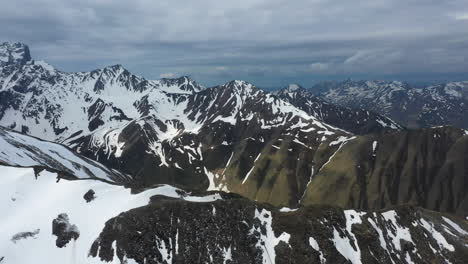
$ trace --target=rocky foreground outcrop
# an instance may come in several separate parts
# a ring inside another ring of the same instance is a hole
[[[222,199],[207,203],[195,203],[162,196],[155,196],[149,205],[128,211],[108,221],[104,229],[92,246],[90,254],[104,261],[115,261],[117,257],[123,263],[131,259],[138,263],[312,263],[466,263],[468,256],[468,226],[464,220],[419,208],[408,206],[402,206],[387,210],[363,212],[352,210],[343,210],[335,207],[321,206],[305,207],[295,210],[285,208],[278,210],[266,205],[259,204],[237,196],[224,194]]]

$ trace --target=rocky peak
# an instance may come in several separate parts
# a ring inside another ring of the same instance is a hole
[[[301,95],[310,96],[307,94],[307,90],[301,86],[296,84],[289,84],[288,86],[284,88],[277,91],[273,92],[273,94],[278,96],[281,97],[285,96],[292,97],[296,95]]]
[[[260,90],[252,84],[248,82],[241,80],[232,80],[220,86],[223,89],[225,89],[238,94],[247,94],[252,93]]]
[[[185,93],[189,93],[198,92],[204,89],[206,89],[188,76],[180,76],[182,77],[174,78],[163,78],[159,80],[161,86],[170,87],[174,87],[178,88],[174,90],[175,89],[168,90],[168,92]]]
[[[103,70],[105,71],[120,72],[127,70],[120,64],[115,64],[113,65],[106,66]]]
[[[22,43],[18,42],[14,43],[5,42],[0,44],[0,66],[2,66],[12,64],[18,64],[22,65],[31,60],[30,52],[28,46]]]
[[[304,88],[301,86],[297,84],[289,84],[285,89],[285,91],[290,92],[294,92],[299,90],[303,90]]]

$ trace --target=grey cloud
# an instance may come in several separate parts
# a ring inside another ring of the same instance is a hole
[[[44,0],[18,0],[3,2],[0,11],[0,36],[3,41],[22,41],[30,44],[34,57],[48,61],[61,69],[71,71],[92,69],[115,63],[121,63],[133,71],[150,78],[155,78],[170,73],[185,74],[200,77],[200,82],[209,84],[230,79],[249,78],[256,83],[270,85],[274,82],[284,83],[292,79],[306,80],[325,78],[344,78],[361,74],[376,76],[388,74],[431,73],[465,73],[468,68],[468,2],[464,0],[384,0],[380,1],[368,0],[347,1],[303,0],[292,1],[276,0],[250,0],[228,1],[203,0],[195,1],[141,0],[129,1],[91,0],[81,1]]]

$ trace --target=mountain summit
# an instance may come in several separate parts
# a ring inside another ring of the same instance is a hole
[[[24,44],[19,42],[15,43],[3,42],[4,43],[0,43],[0,66],[10,65],[11,64],[15,64],[22,65],[31,60],[30,52],[28,46]]]

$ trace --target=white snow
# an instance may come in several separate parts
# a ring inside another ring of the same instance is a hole
[[[353,210],[345,210],[344,212],[346,220],[346,230],[353,240],[354,248],[351,244],[351,240],[347,236],[341,237],[338,231],[334,228],[334,236],[333,241],[337,250],[347,259],[354,264],[362,263],[361,258],[361,252],[358,244],[357,243],[357,239],[352,232],[352,224],[358,224],[362,223],[361,217],[364,213]]]
[[[300,87],[299,85],[295,84],[289,84],[287,89],[290,93],[291,92],[298,90]]]
[[[92,178],[97,178],[111,181],[109,175],[120,174],[115,171],[111,171],[100,164],[96,162],[80,156],[71,151],[67,148],[58,144],[41,140],[11,131],[0,129],[0,161],[5,164],[22,167],[43,166],[49,166],[53,169],[58,169],[57,164],[64,167],[73,175],[81,179]],[[17,147],[19,145],[24,147]]]
[[[266,235],[262,234],[260,227],[253,227],[250,233],[257,231],[261,236],[256,245],[256,247],[261,249],[263,253],[262,255],[263,261],[262,263],[267,264],[275,264],[276,252],[274,248],[282,241],[289,244],[290,234],[284,232],[279,235],[281,236],[276,237],[272,228],[272,221],[273,221],[271,212],[265,209],[260,210],[256,209],[255,214],[255,218],[259,219],[261,223],[264,227],[266,231]]]
[[[373,141],[372,146],[372,154],[375,158],[376,154],[376,150],[378,145],[378,142],[377,141]]]
[[[330,146],[335,146],[333,145],[341,144],[354,139],[356,138],[355,136],[351,137],[341,136],[340,135],[337,139],[329,143]]]
[[[312,248],[319,253],[320,263],[326,263],[326,259],[324,258],[323,254],[320,249],[318,242],[312,237],[309,238],[309,243]]]
[[[457,232],[460,234],[464,235],[468,235],[468,232],[459,226],[459,225],[455,223],[451,220],[445,217],[442,217],[443,220],[448,224]]]
[[[355,250],[351,245],[351,240],[347,237],[341,237],[338,231],[337,231],[334,226],[334,230],[333,235],[334,235],[333,240],[335,247],[340,254],[351,262],[351,263],[356,264],[362,263],[361,260],[360,255],[360,251]]]
[[[50,72],[54,72],[55,71],[54,67],[44,61],[40,60],[39,61],[35,61],[34,64],[42,66],[43,68]]]
[[[373,152],[374,154],[377,147],[378,142],[377,141],[373,141],[372,146]]]
[[[383,232],[377,225],[374,221],[373,219],[369,218],[368,217],[368,221],[377,232],[379,236],[379,240],[380,244],[383,249],[387,250],[387,244],[383,234]],[[375,213],[374,214],[375,216]]]
[[[382,215],[386,221],[388,221],[393,225],[395,232],[391,231],[392,232],[388,232],[388,236],[392,239],[392,243],[394,246],[396,250],[401,250],[401,246],[400,241],[402,239],[410,242],[414,244],[414,243],[411,236],[409,228],[403,227],[399,225],[396,219],[397,213],[393,210],[391,210],[386,212],[382,213]]]
[[[223,264],[227,264],[227,261],[230,260],[232,261],[232,258],[231,247],[230,247],[226,249],[223,249],[223,255],[224,257]]]
[[[244,178],[242,182],[243,185],[247,180],[254,169],[255,168],[255,164],[253,164],[253,165]]]
[[[410,252],[406,252],[405,256],[405,260],[407,264],[414,264],[414,262],[413,262],[409,253]]]
[[[293,212],[298,210],[298,208],[291,208],[287,207],[283,207],[278,210],[281,212]]]
[[[205,166],[204,169],[205,174],[208,178],[209,182],[209,186],[207,190],[209,191],[214,190],[218,190],[218,189],[215,183],[214,179],[218,177],[216,174],[209,171],[208,171]]]
[[[444,248],[450,251],[454,251],[456,249],[452,246],[454,245],[449,244],[443,235],[435,229],[433,224],[429,222],[422,218],[418,221],[420,222],[422,227],[428,231],[437,242],[439,246],[440,249]]]

